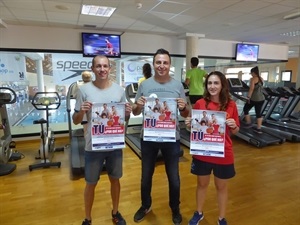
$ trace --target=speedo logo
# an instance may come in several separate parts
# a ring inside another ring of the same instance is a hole
[[[57,61],[57,65],[56,68],[58,69],[62,69],[63,71],[70,70],[90,70],[91,66],[92,66],[92,62],[82,61]]]

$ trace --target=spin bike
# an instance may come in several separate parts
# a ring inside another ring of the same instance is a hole
[[[0,142],[0,176],[7,175],[11,173],[16,169],[16,165],[14,164],[8,163],[8,162],[12,155],[12,148],[15,148],[15,142],[12,141],[11,133],[8,116],[6,104],[12,104],[16,102],[16,94],[12,89],[4,87],[0,87],[0,137],[1,135]]]
[[[63,151],[63,148],[56,149],[54,145],[55,145],[54,133],[49,127],[49,111],[58,109],[61,103],[60,97],[57,92],[37,92],[34,96],[31,103],[37,110],[44,110],[46,113],[46,119],[42,118],[38,120],[34,120],[32,124],[40,124],[41,128],[41,140],[40,144],[39,157],[36,157],[36,159],[41,159],[41,162],[37,164],[29,165],[29,170],[31,171],[37,168],[48,168],[52,166],[56,166],[60,168],[62,162],[51,162],[55,151]]]

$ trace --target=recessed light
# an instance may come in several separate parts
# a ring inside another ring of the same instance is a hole
[[[96,16],[109,17],[112,15],[116,8],[112,7],[101,6],[89,5],[82,5],[82,7],[81,14],[88,15]]]
[[[292,31],[279,34],[282,36],[286,36],[291,37],[300,36],[300,30],[294,30],[296,31]]]

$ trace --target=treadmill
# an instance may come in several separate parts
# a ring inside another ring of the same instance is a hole
[[[240,127],[239,132],[235,134],[238,138],[242,139],[251,144],[257,147],[264,147],[270,145],[277,144],[281,144],[285,142],[285,138],[279,135],[274,133],[270,130],[266,130],[263,126],[261,129],[263,134],[258,134],[258,133],[254,131],[254,129],[244,127],[245,123],[241,121],[240,123]],[[227,79],[229,84],[230,92],[233,96],[245,102],[248,99],[242,94],[248,92],[249,88],[247,84],[237,78],[229,78]]]
[[[139,116],[135,116],[132,114],[129,120],[126,124],[125,128],[126,132],[125,139],[126,144],[132,149],[137,156],[141,159],[142,155],[141,154],[141,133],[143,120],[143,116],[141,113]],[[131,104],[134,104],[134,100],[138,89],[138,83],[132,83],[128,85],[127,85],[125,89],[125,93],[127,101]],[[158,161],[163,159],[161,152],[159,151],[157,158]],[[180,151],[179,157],[183,156],[184,151],[181,148]]]
[[[185,123],[185,118],[182,118],[179,114],[179,118],[180,134],[180,140],[181,144],[182,144],[189,148],[190,146],[190,132],[191,131],[187,130]],[[189,87],[183,82],[182,82],[184,89],[186,97],[187,102],[190,107],[191,107],[191,104],[189,98]],[[191,111],[191,108],[190,109]]]
[[[294,125],[290,123],[277,121],[273,118],[272,117],[272,113],[277,105],[281,95],[279,92],[273,89],[269,88],[265,88],[265,90],[268,94],[270,100],[272,97],[272,102],[270,105],[269,109],[264,117],[263,124],[264,128],[271,131],[275,134],[279,135],[283,137],[288,141],[295,142],[300,142],[300,131],[297,125]]]

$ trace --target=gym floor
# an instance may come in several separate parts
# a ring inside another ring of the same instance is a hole
[[[234,138],[234,144],[237,176],[229,181],[229,197],[227,215],[228,224],[235,225],[298,225],[300,220],[300,145],[296,143],[285,143],[281,145],[270,146],[260,149]],[[80,225],[84,217],[83,194],[85,183],[83,178],[75,180],[70,179],[68,156],[68,150],[61,152],[56,152],[53,160],[62,162],[61,168],[36,169],[30,172],[28,166],[36,162],[35,158],[39,145],[39,141],[17,141],[17,150],[26,157],[14,162],[17,166],[16,170],[11,174],[0,177],[0,223],[4,225],[57,225],[61,224]],[[133,215],[140,206],[140,173],[141,167],[139,158],[127,146],[124,150],[124,175],[121,181],[121,196],[119,209],[129,225],[137,224],[133,221]],[[168,186],[163,163],[158,161],[153,180],[152,195],[153,199],[152,212],[148,214],[140,225],[162,225],[171,224],[171,214],[168,204]],[[187,148],[184,147],[184,155],[180,161],[181,189],[181,212],[183,216],[183,224],[187,224],[195,209],[195,197],[196,177],[190,173],[191,157]],[[108,177],[103,175],[97,188],[93,210],[93,225],[113,224],[111,220],[111,205],[109,184]],[[218,214],[216,195],[212,179],[204,207],[205,218],[200,225],[215,225]],[[56,138],[56,147],[68,145],[68,137]]]

